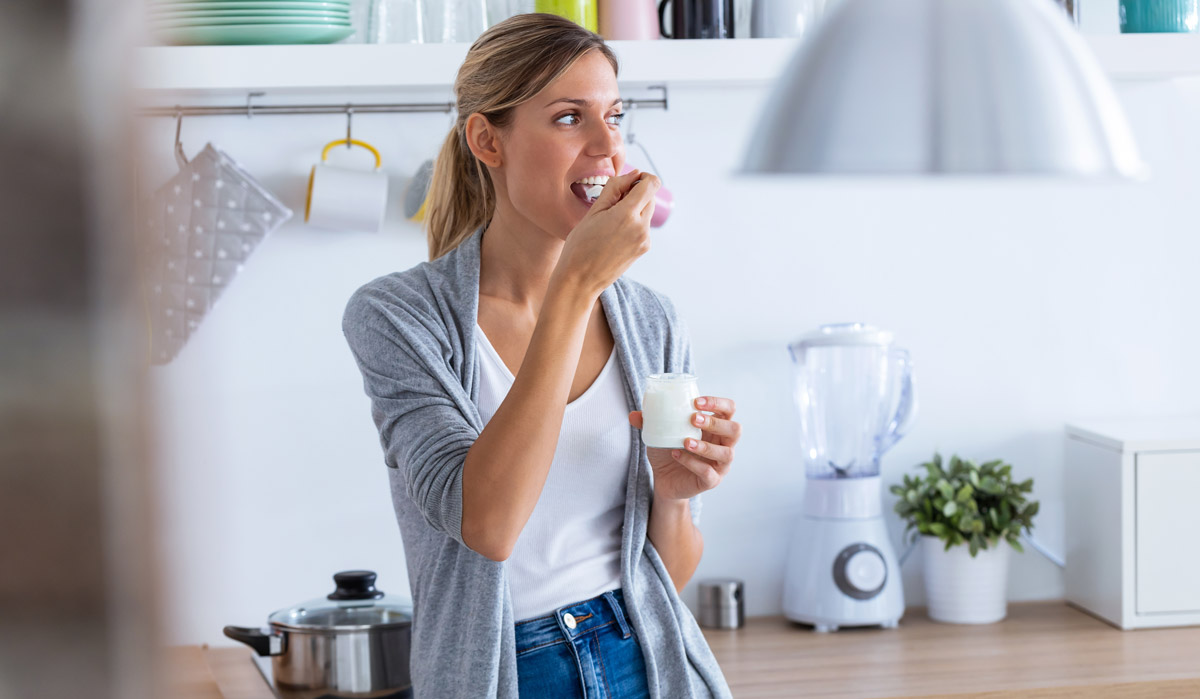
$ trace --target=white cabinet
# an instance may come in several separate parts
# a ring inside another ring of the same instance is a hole
[[[1137,597],[1136,612],[1140,614],[1167,614],[1185,611],[1200,613],[1200,535],[1200,451],[1165,453],[1148,452],[1135,454],[1135,509],[1138,514],[1135,524],[1135,546],[1136,556],[1135,585]]]
[[[1200,419],[1166,419],[1158,420],[1076,422],[1068,425],[1064,487],[1066,508],[1066,601],[1125,629],[1200,624]]]

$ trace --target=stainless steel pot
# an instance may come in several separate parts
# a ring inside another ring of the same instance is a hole
[[[373,571],[344,571],[333,575],[337,589],[328,595],[290,608],[278,610],[268,617],[269,629],[226,626],[223,634],[250,646],[261,656],[272,656],[272,673],[276,685],[299,690],[326,690],[343,696],[368,697],[411,687],[409,664],[411,640],[412,605],[407,599],[385,594],[374,587],[376,575]]]

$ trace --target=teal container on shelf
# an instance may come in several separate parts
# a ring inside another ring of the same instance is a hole
[[[1196,32],[1200,26],[1200,0],[1119,0],[1119,24],[1122,33],[1179,33]]]

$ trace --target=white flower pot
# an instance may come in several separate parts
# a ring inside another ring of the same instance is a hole
[[[931,619],[941,622],[967,624],[985,624],[999,621],[1005,617],[1008,561],[1010,545],[1002,539],[995,545],[979,550],[973,559],[970,554],[968,545],[964,543],[944,550],[945,543],[936,536],[921,536],[923,550],[925,587],[927,595],[928,613]]]

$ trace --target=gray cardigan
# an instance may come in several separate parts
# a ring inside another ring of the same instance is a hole
[[[518,698],[514,618],[504,563],[494,561],[465,546],[461,533],[463,468],[466,454],[484,427],[477,406],[480,375],[474,338],[479,294],[481,228],[454,250],[437,260],[372,280],[353,293],[343,316],[343,331],[364,378],[390,479],[392,498],[403,541],[414,603],[412,670],[415,697]],[[726,681],[694,618],[676,592],[662,560],[647,537],[653,475],[637,429],[629,427],[633,445],[622,530],[621,581],[632,622],[641,642],[652,698],[731,697]],[[623,277],[603,292],[600,299],[615,340],[630,410],[639,409],[644,377],[652,373],[692,371],[689,340],[668,298]],[[699,523],[700,495],[690,500],[694,522]]]

